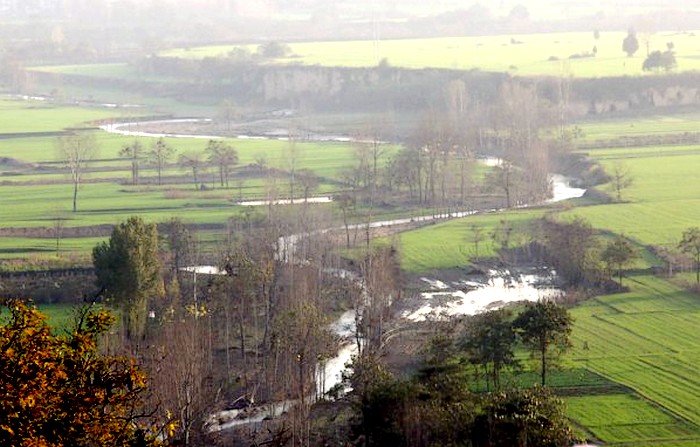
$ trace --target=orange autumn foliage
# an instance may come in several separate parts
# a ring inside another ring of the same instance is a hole
[[[141,447],[158,445],[154,421],[149,415],[143,413],[143,403],[147,391],[145,375],[130,358],[102,355],[98,348],[98,338],[114,323],[114,318],[105,310],[84,310],[71,332],[65,335],[55,335],[47,324],[45,316],[35,308],[19,300],[8,300],[1,303],[5,308],[0,316],[0,432],[0,445],[23,447],[53,447],[66,446],[105,447],[126,446]]]

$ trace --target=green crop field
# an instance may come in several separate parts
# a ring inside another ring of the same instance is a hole
[[[358,145],[350,143],[296,141],[292,149],[289,142],[280,140],[230,139],[226,141],[238,151],[239,161],[226,188],[220,187],[216,167],[204,165],[200,170],[196,189],[191,170],[177,165],[177,154],[162,172],[167,184],[156,186],[156,170],[142,159],[140,169],[141,185],[131,186],[130,162],[118,154],[122,148],[138,139],[146,152],[157,139],[152,137],[134,137],[111,134],[101,130],[89,130],[96,136],[97,146],[94,156],[87,164],[78,196],[78,213],[71,213],[73,185],[65,169],[61,168],[57,137],[32,135],[36,132],[59,132],[66,128],[77,127],[118,116],[124,111],[98,108],[63,107],[36,101],[2,100],[0,104],[0,113],[7,118],[5,131],[14,133],[0,140],[0,202],[4,205],[0,210],[0,225],[4,228],[44,228],[42,237],[32,236],[22,237],[16,233],[0,239],[0,258],[14,258],[31,253],[48,254],[55,251],[54,229],[57,219],[63,219],[63,227],[81,227],[116,223],[136,213],[148,221],[161,222],[176,216],[191,224],[224,224],[229,218],[242,212],[242,207],[235,205],[237,200],[265,198],[268,188],[274,187],[280,197],[288,196],[289,186],[285,173],[294,165],[296,169],[310,169],[318,177],[319,185],[313,194],[331,194],[338,191],[340,178],[344,171],[353,164]],[[206,140],[197,138],[165,138],[166,143],[174,148],[176,154],[197,152],[206,162]],[[61,243],[61,251],[71,253],[88,253],[95,242],[95,238],[65,238]],[[270,178],[264,173],[251,173],[245,168],[261,159],[270,170]],[[399,147],[393,145],[383,148],[380,163],[384,163]],[[13,135],[26,132],[27,136]]]
[[[644,245],[657,245],[673,247],[677,244],[684,229],[693,226],[697,226],[700,221],[700,178],[697,174],[697,167],[700,162],[700,153],[696,146],[656,146],[652,147],[591,150],[587,154],[599,160],[608,172],[613,172],[616,166],[628,171],[633,180],[633,184],[623,191],[623,203],[615,203],[578,208],[565,213],[565,217],[580,216],[589,221],[594,227],[625,235]],[[614,196],[613,183],[598,188]]]
[[[4,98],[0,100],[0,113],[3,118],[0,124],[0,134],[15,133],[48,132],[60,131],[70,127],[82,127],[91,122],[116,116],[115,111],[105,108],[84,108],[56,105],[42,101],[20,101]]]
[[[570,415],[578,422],[587,427],[601,439],[613,443],[627,441],[650,441],[660,439],[682,439],[692,436],[700,443],[700,386],[696,366],[700,358],[700,340],[695,336],[700,322],[700,299],[665,280],[649,276],[632,277],[626,284],[632,289],[628,293],[600,296],[572,309],[575,325],[572,336],[574,347],[568,358],[576,365],[585,367],[615,382],[625,385],[656,408],[638,408],[645,403],[633,402],[631,395],[617,396],[590,396],[570,400]],[[597,410],[607,405],[613,408]]]
[[[617,139],[623,137],[630,137],[651,136],[676,133],[699,132],[698,123],[700,119],[700,113],[678,113],[671,115],[666,114],[632,118],[613,119],[604,121],[582,122],[576,124],[582,133],[582,142]]]
[[[626,34],[622,32],[603,32],[597,41],[592,33],[543,33],[539,34],[392,40],[290,43],[290,57],[274,60],[278,64],[295,64],[352,67],[366,67],[375,66],[384,59],[392,66],[411,68],[439,68],[504,72],[525,75],[572,75],[580,77],[627,76],[643,74],[642,67],[645,53],[641,50],[633,57],[629,58],[622,52],[622,42]],[[665,50],[667,42],[674,42],[679,70],[700,70],[700,39],[694,32],[680,33],[668,33],[649,34],[649,50]],[[162,56],[186,58],[221,57],[228,54],[235,46],[231,45],[216,46],[169,50],[162,52]],[[594,46],[598,50],[595,57],[569,58],[573,55],[582,55],[593,52]],[[255,45],[243,46],[252,52],[256,51]]]
[[[402,268],[407,271],[417,273],[441,269],[459,268],[468,265],[470,259],[476,255],[476,248],[473,241],[476,227],[482,234],[482,239],[479,244],[479,257],[492,257],[495,253],[494,243],[491,235],[504,222],[513,228],[513,245],[518,246],[523,233],[518,230],[523,229],[535,219],[542,216],[545,211],[539,210],[524,210],[502,213],[480,214],[424,227],[421,229],[400,233],[401,264]]]
[[[610,394],[599,396],[584,396],[567,398],[566,402],[569,416],[587,429],[598,439],[606,441],[606,445],[613,445],[617,443],[632,442],[637,446],[641,445],[645,442],[655,442],[666,439],[681,439],[691,437],[698,437],[698,430],[690,424],[686,424],[655,406],[633,395],[627,394]]]
[[[563,391],[568,407],[568,414],[587,437],[605,445],[666,446],[700,445],[700,382],[696,366],[700,361],[700,340],[696,335],[700,323],[700,297],[685,290],[683,284],[692,280],[687,273],[671,279],[632,275],[624,280],[629,292],[595,297],[571,309],[575,322],[572,338],[573,347],[563,362],[564,369],[560,375],[553,375],[551,386],[569,388]],[[683,229],[700,224],[700,177],[696,174],[700,161],[700,150],[694,145],[669,145],[588,150],[587,154],[598,160],[609,173],[623,167],[634,179],[633,185],[623,191],[623,202],[575,207],[560,213],[561,218],[584,217],[597,229],[628,237],[641,248],[651,245],[676,246]],[[528,220],[537,217],[537,209],[465,218],[400,234],[403,269],[418,273],[436,269],[448,269],[466,264],[474,254],[470,224],[477,221],[490,233],[503,220],[508,220],[516,228],[527,225]],[[622,120],[610,123],[586,123],[584,132],[591,141],[630,135],[639,136],[698,131],[693,126],[696,115],[682,115],[678,117],[660,117],[641,124]],[[603,377],[608,384],[589,383],[574,372],[582,369]],[[658,262],[645,253],[633,268],[646,269]],[[480,246],[481,256],[494,255],[492,242],[487,238]],[[597,187],[614,196],[611,184]]]

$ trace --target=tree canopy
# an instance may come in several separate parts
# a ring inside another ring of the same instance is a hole
[[[608,266],[608,271],[612,271],[613,266],[617,271],[620,284],[622,286],[623,270],[624,266],[633,260],[637,254],[635,249],[629,241],[623,237],[619,236],[616,239],[608,243],[602,253],[601,256],[603,260]]]
[[[45,321],[46,317],[33,307],[15,299],[1,302],[10,315],[3,315],[3,324],[0,328],[0,381],[0,445],[23,447],[61,447],[65,446],[88,447],[137,446],[143,447],[158,445],[155,420],[142,410],[147,392],[145,375],[130,358],[102,355],[98,348],[98,341],[115,320],[106,310],[84,309],[68,335],[55,335]]]
[[[642,67],[644,71],[658,71],[662,69],[668,72],[677,67],[677,61],[675,56],[675,52],[669,49],[669,50],[662,52],[657,50],[650,53],[644,61]]]
[[[139,217],[132,217],[114,227],[109,241],[97,245],[93,250],[93,260],[98,285],[104,289],[104,295],[123,309],[128,338],[142,337],[145,330],[148,300],[164,294],[160,260],[158,254],[158,236],[155,224],[147,224]]]
[[[468,323],[460,344],[462,349],[466,352],[468,361],[473,364],[482,366],[487,379],[487,386],[490,378],[495,390],[500,389],[500,371],[506,366],[515,364],[514,349],[516,335],[510,320],[511,313],[506,310],[494,310],[472,317]]]
[[[636,52],[639,48],[639,43],[634,30],[630,30],[627,35],[623,41],[622,49],[626,53],[628,57],[632,57]]]
[[[682,252],[689,255],[693,258],[695,265],[696,279],[696,283],[700,284],[700,228],[696,227],[692,227],[683,232],[679,247]]]
[[[548,362],[548,355],[551,356],[550,349],[553,346],[559,347],[559,352],[570,346],[569,337],[572,327],[572,320],[567,310],[563,307],[551,301],[539,301],[535,303],[528,303],[525,309],[514,321],[514,325],[522,341],[532,352],[540,357],[541,365],[541,385],[545,387]]]

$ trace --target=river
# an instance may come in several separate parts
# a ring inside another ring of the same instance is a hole
[[[491,271],[484,280],[463,280],[447,284],[437,279],[423,278],[429,289],[421,294],[423,301],[416,309],[404,311],[403,318],[409,321],[421,321],[442,316],[471,315],[490,309],[494,309],[515,301],[535,301],[542,298],[550,298],[560,293],[551,280],[555,272],[544,274],[527,272]],[[337,355],[322,364],[317,365],[317,395],[323,395],[341,382],[345,366],[357,351],[352,339],[355,331],[355,309],[344,313],[328,328],[342,340]],[[292,400],[259,405],[253,414],[238,410],[223,411],[212,415],[209,421],[209,429],[215,432],[239,426],[258,423],[280,415],[299,402]],[[100,126],[104,131],[122,135],[149,137],[197,138],[204,139],[223,138],[216,135],[194,135],[171,133],[157,133],[139,130],[141,126],[152,126],[162,124],[209,122],[201,119],[179,119],[158,121],[111,124]],[[497,212],[502,209],[470,210],[423,215],[351,225],[348,229],[376,228],[465,217],[473,214]],[[572,187],[566,177],[553,173],[550,177],[553,195],[547,202],[552,203],[583,196],[585,189]],[[278,259],[288,262],[293,262],[297,241],[310,234],[294,234],[278,238]],[[194,266],[185,269],[194,274],[214,275],[226,274],[211,266]],[[325,272],[357,280],[355,273],[342,270]],[[239,203],[252,206],[269,205],[265,200]],[[481,162],[492,166],[499,163],[499,159],[487,158]],[[344,230],[344,226],[313,231],[317,234],[335,230]],[[325,203],[331,201],[330,197],[314,198],[314,202]],[[329,137],[320,141],[335,141]],[[249,136],[239,136],[239,138],[254,138]],[[343,141],[351,141],[343,136]],[[253,137],[263,139],[267,137]]]

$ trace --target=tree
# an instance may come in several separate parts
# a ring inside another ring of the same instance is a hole
[[[170,252],[170,267],[173,274],[179,272],[181,268],[186,267],[192,260],[192,256],[194,249],[194,239],[192,235],[181,219],[177,218],[172,218],[164,224],[164,235],[165,241]]]
[[[105,295],[122,309],[128,340],[135,340],[144,337],[149,300],[164,295],[164,288],[161,273],[161,264],[158,255],[158,234],[155,224],[145,224],[140,217],[131,217],[125,221],[115,226],[108,242],[102,242],[93,249],[93,261],[98,286],[102,287]]]
[[[265,58],[281,58],[286,56],[290,53],[291,49],[287,44],[274,41],[272,41],[260,45],[257,50],[258,54]]]
[[[644,71],[656,71],[663,69],[667,72],[677,67],[677,61],[675,56],[675,52],[669,49],[669,50],[662,52],[657,50],[650,53],[644,61],[642,67]]]
[[[696,283],[700,285],[700,228],[696,227],[692,227],[685,230],[682,235],[682,238],[679,244],[679,249],[693,258],[695,266],[696,279]]]
[[[88,308],[80,312],[74,326],[67,335],[55,335],[41,312],[19,300],[9,300],[2,303],[9,312],[9,316],[2,315],[3,324],[0,328],[0,388],[3,397],[0,401],[0,445],[27,447],[60,447],[68,445],[82,447],[133,446],[154,446],[159,444],[155,439],[158,434],[152,417],[143,410],[147,394],[146,377],[133,360],[125,357],[106,356],[99,353],[98,342],[115,320],[107,311]]]
[[[466,329],[460,342],[460,347],[466,352],[468,361],[475,365],[480,365],[485,372],[487,387],[490,379],[495,390],[500,389],[500,373],[504,367],[514,365],[516,361],[514,354],[514,346],[516,339],[516,335],[510,320],[511,314],[508,310],[493,310],[471,317],[467,324]]]
[[[569,285],[578,286],[599,282],[599,267],[597,263],[599,259],[595,254],[597,243],[593,229],[587,221],[577,217],[570,222],[563,222],[550,218],[540,220],[541,230],[541,240],[544,247],[545,260],[549,265],[553,266],[561,277],[566,280]]]
[[[346,237],[346,247],[349,248],[351,247],[350,235],[350,214],[355,211],[356,203],[354,197],[348,194],[342,194],[334,196],[334,201],[338,206],[341,210]]]
[[[146,154],[150,163],[156,167],[158,178],[158,185],[161,185],[162,176],[162,172],[168,161],[173,156],[175,151],[172,147],[168,146],[163,138],[160,138],[153,143],[150,151]]]
[[[623,271],[624,266],[636,257],[636,251],[630,242],[623,237],[619,236],[609,243],[603,251],[601,257],[608,266],[608,270],[611,271],[613,266],[617,269],[620,285],[622,285]]]
[[[199,181],[198,177],[199,171],[203,165],[202,154],[197,152],[192,152],[188,153],[182,154],[178,157],[178,163],[181,167],[191,169],[193,177],[193,181],[195,189],[199,189]]]
[[[90,160],[94,158],[98,148],[97,141],[94,134],[88,133],[82,133],[73,135],[63,136],[58,138],[58,149],[61,160],[65,165],[69,172],[73,185],[73,212],[77,212],[77,203],[78,191],[82,183],[84,173]]]
[[[226,99],[221,103],[219,107],[219,111],[217,117],[219,121],[225,123],[225,127],[226,131],[231,131],[231,127],[232,123],[238,118],[239,114],[233,101]]]
[[[206,445],[206,420],[210,417],[213,403],[217,398],[217,389],[220,385],[217,381],[209,357],[211,348],[206,326],[202,320],[176,311],[172,319],[163,323],[155,337],[149,339],[149,344],[146,350],[145,368],[153,377],[149,383],[149,387],[160,407],[156,409],[161,419],[173,421],[172,429],[168,435],[172,444],[185,447]]]
[[[131,160],[131,164],[132,184],[136,186],[139,182],[139,160],[141,153],[142,149],[142,145],[138,140],[134,140],[132,144],[126,145],[120,150],[119,155],[123,157],[127,158]]]
[[[208,155],[209,162],[217,167],[219,171],[220,186],[224,186],[228,187],[228,180],[231,166],[232,166],[238,163],[238,155],[236,150],[231,146],[220,140],[209,140],[205,151]]]
[[[515,328],[523,343],[531,350],[532,354],[540,356],[541,366],[541,385],[546,386],[547,360],[550,349],[554,346],[558,348],[558,354],[570,346],[569,337],[572,325],[571,317],[565,308],[551,301],[539,301],[535,303],[528,303],[524,311],[520,313],[513,323]]]
[[[622,191],[627,188],[628,188],[634,183],[634,179],[631,174],[629,170],[625,166],[620,163],[616,163],[613,169],[612,177],[612,181],[616,194],[616,198],[619,203],[622,199]]]
[[[303,191],[304,202],[307,202],[309,197],[313,194],[313,192],[319,185],[319,179],[311,169],[305,168],[299,170],[297,174],[298,180],[301,187]]]
[[[572,445],[574,440],[574,435],[567,418],[563,401],[555,397],[550,390],[542,388],[533,388],[488,394],[482,397],[482,413],[476,416],[472,429],[472,445],[476,447],[525,447],[529,446],[550,447],[566,447]]]
[[[474,258],[479,258],[479,246],[480,242],[484,240],[484,231],[481,226],[473,223],[470,227],[471,233],[471,240],[473,244],[474,248]]]
[[[628,34],[623,41],[622,49],[626,53],[628,57],[632,57],[636,52],[639,48],[639,43],[634,30],[630,29],[628,32]]]

